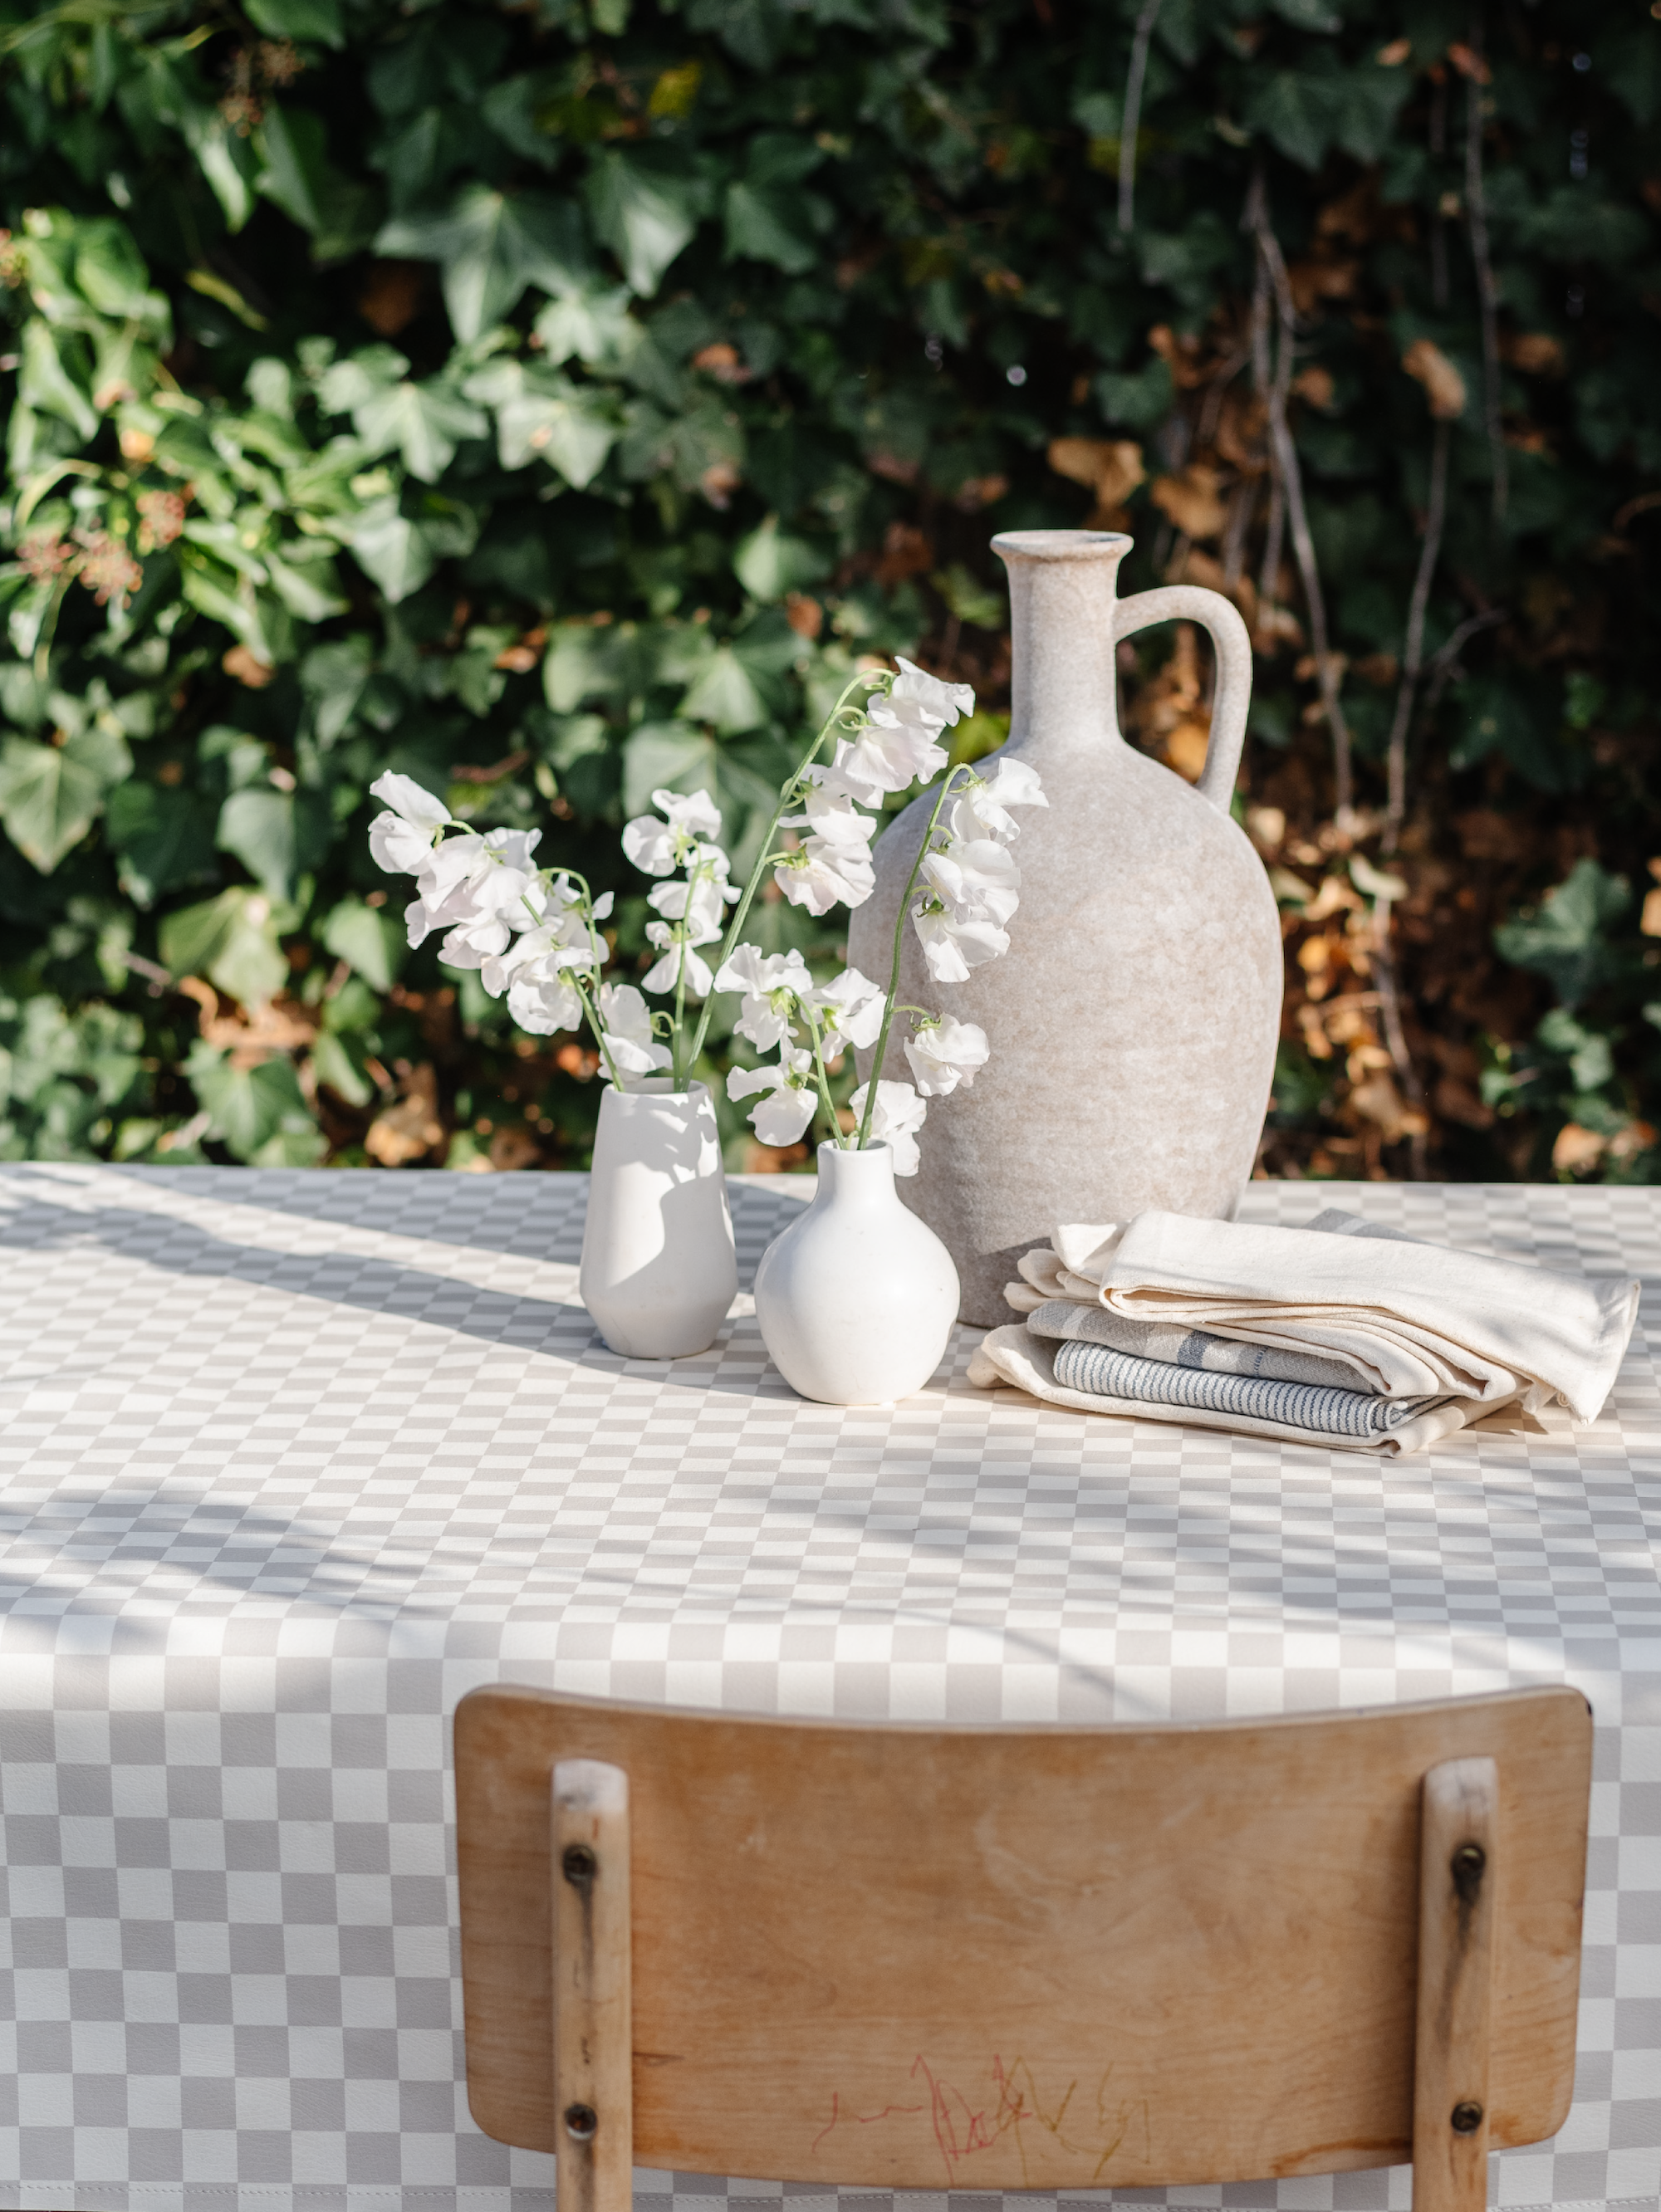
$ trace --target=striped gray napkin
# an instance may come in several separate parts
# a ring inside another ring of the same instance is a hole
[[[1366,1395],[1353,1363],[1226,1339],[1184,1326],[1140,1321],[1105,1308],[1060,1299],[1042,1304],[1026,1316],[1026,1327],[1039,1336],[1103,1346],[1135,1359],[1223,1374],[1336,1389]],[[1089,1385],[1076,1382],[1068,1387],[1087,1389]]]
[[[1350,1388],[1272,1376],[1262,1372],[1223,1371],[1196,1359],[1179,1364],[1165,1356],[1140,1357],[1074,1335],[1062,1343],[1054,1358],[1054,1377],[1062,1388],[1093,1395],[1245,1417],[1307,1431],[1312,1438],[1383,1438],[1408,1425],[1437,1401],[1425,1399],[1391,1399]],[[1337,1363],[1291,1361],[1280,1354],[1281,1364],[1336,1368]],[[1252,1352],[1255,1346],[1226,1346],[1228,1352]],[[1036,1330],[1038,1316],[1033,1315],[1026,1326]],[[1221,1340],[1202,1338],[1204,1344],[1219,1345]]]

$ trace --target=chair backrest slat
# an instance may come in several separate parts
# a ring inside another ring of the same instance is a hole
[[[557,2146],[551,2055],[550,1778],[556,1761],[598,1759],[627,1773],[632,1879],[634,2158],[650,2166],[890,2188],[1074,2188],[1222,2182],[1384,2166],[1412,2154],[1422,1778],[1447,1760],[1491,1758],[1498,1771],[1498,1875],[1487,2138],[1494,2148],[1539,2140],[1561,2124],[1572,2092],[1591,1730],[1585,1700],[1561,1686],[1390,1710],[1192,1726],[955,1729],[787,1722],[636,1708],[496,1686],[462,1700],[455,1734],[469,2094],[476,2121],[498,2140],[546,2151]]]

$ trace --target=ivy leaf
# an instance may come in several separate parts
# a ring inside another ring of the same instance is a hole
[[[620,434],[621,424],[604,397],[588,387],[580,387],[554,370],[498,359],[473,374],[463,387],[467,395],[491,405],[496,410],[500,460],[503,469],[518,469],[540,454],[552,463],[574,488],[582,489],[594,478]]]
[[[1522,226],[1524,242],[1555,260],[1571,264],[1588,259],[1613,268],[1630,260],[1643,251],[1650,234],[1650,225],[1635,209],[1621,207],[1591,195],[1585,185],[1559,185],[1542,205],[1527,216]]]
[[[1335,117],[1329,86],[1292,70],[1278,70],[1264,77],[1245,103],[1245,118],[1250,126],[1265,131],[1281,152],[1311,172],[1319,167],[1330,141]]]
[[[41,874],[51,874],[65,854],[81,842],[101,811],[106,791],[131,772],[131,757],[124,741],[94,726],[58,744],[13,738],[0,750],[0,815],[9,839]]]
[[[598,156],[583,188],[597,236],[611,249],[632,291],[646,298],[654,294],[662,275],[691,240],[708,198],[703,179],[685,170],[649,161],[645,156],[610,149]]]
[[[237,1066],[230,1055],[198,1037],[186,1059],[184,1067],[204,1110],[211,1116],[211,1130],[240,1159],[251,1160],[271,1140],[285,1132],[318,1136],[291,1060],[279,1054],[248,1066]]]
[[[1409,73],[1402,69],[1383,67],[1369,62],[1344,73],[1335,131],[1339,148],[1363,163],[1379,161],[1388,147],[1399,111],[1413,88]]]
[[[1324,0],[1269,0],[1275,13],[1298,29],[1318,34],[1330,34],[1342,29],[1342,20],[1324,4]]]
[[[228,230],[234,235],[245,227],[254,208],[259,164],[251,143],[228,127],[215,111],[196,111],[186,125],[187,143],[222,210]]]
[[[630,735],[624,748],[623,803],[626,813],[631,816],[650,809],[652,791],[661,787],[686,793],[697,790],[715,791],[717,747],[708,734],[682,721],[642,725]]]
[[[1097,377],[1094,389],[1104,418],[1110,425],[1144,430],[1156,426],[1168,414],[1176,393],[1169,367],[1161,356],[1153,355],[1141,371],[1130,374],[1104,372]]]
[[[1600,39],[1600,64],[1603,81],[1641,125],[1649,124],[1661,109],[1661,43],[1641,21],[1635,21],[1611,34]]]
[[[186,790],[130,780],[117,786],[109,795],[106,818],[110,843],[119,855],[120,884],[125,892],[142,907],[149,909],[163,893],[212,874],[215,860],[213,817],[197,795]]]
[[[319,623],[347,611],[350,603],[339,592],[333,562],[321,546],[301,565],[268,553],[265,564],[271,587],[288,611],[304,622]]]
[[[725,733],[737,733],[763,726],[770,718],[768,709],[749,670],[730,646],[720,646],[680,700],[679,712],[690,720],[709,722]]]
[[[470,507],[430,491],[411,502],[414,512],[405,513],[395,494],[370,503],[357,520],[350,542],[355,558],[394,605],[425,584],[441,558],[466,556],[478,540],[478,519]]]
[[[100,313],[120,320],[148,321],[152,318],[157,296],[150,291],[148,269],[128,229],[114,217],[78,222],[75,233],[74,276],[76,288]]]
[[[256,179],[256,188],[313,236],[313,258],[325,264],[348,258],[366,243],[374,228],[375,195],[370,187],[348,180],[327,158],[325,125],[319,116],[304,108],[285,108],[272,103],[266,110],[259,143],[265,164]]]
[[[318,1083],[327,1086],[349,1104],[358,1108],[367,1104],[374,1094],[372,1085],[340,1037],[326,1030],[319,1033],[313,1042],[310,1057],[313,1072]]]
[[[560,624],[553,633],[543,662],[544,689],[548,705],[557,715],[570,714],[588,698],[610,695],[616,678],[615,642],[608,630],[577,622]]]
[[[781,534],[777,515],[770,515],[757,530],[739,543],[733,555],[733,568],[747,593],[759,602],[780,601],[788,593],[824,576],[828,564],[818,549],[805,539]]]
[[[246,11],[256,27],[271,38],[301,42],[317,42],[339,48],[344,41],[338,0],[246,0]]]
[[[745,177],[728,186],[726,199],[726,258],[745,257],[769,262],[788,274],[804,274],[819,257],[814,233],[826,227],[830,213],[827,203],[799,189],[799,180],[824,157],[814,142],[794,134],[762,133],[751,143]]]
[[[394,916],[371,908],[360,899],[348,898],[335,907],[324,923],[321,939],[326,950],[346,963],[376,990],[384,992],[391,988],[407,954],[407,940],[401,922]]]
[[[1606,933],[1622,920],[1631,905],[1631,891],[1627,878],[1608,873],[1594,860],[1582,858],[1565,882],[1548,893],[1542,909],[1520,915],[1495,929],[1494,941],[1503,959],[1547,976],[1561,1006],[1573,1010],[1620,969],[1620,955],[1606,940]]]
[[[231,793],[222,807],[216,837],[220,847],[240,860],[274,898],[285,898],[289,895],[295,868],[295,805],[292,794],[251,787]]]
[[[83,442],[89,442],[98,434],[99,418],[79,377],[66,366],[55,334],[45,319],[33,316],[25,324],[17,398],[24,405],[45,410],[67,422]],[[78,341],[70,340],[70,343],[78,348]]]
[[[644,331],[628,313],[631,295],[626,286],[605,286],[597,278],[554,297],[538,313],[534,325],[549,364],[557,366],[575,354],[586,363],[624,367],[647,341]]]
[[[687,22],[692,29],[715,32],[734,55],[753,70],[764,72],[774,68],[788,33],[789,17],[776,0],[693,0]],[[856,23],[863,30],[870,27],[864,13],[843,12],[840,3],[834,15],[830,15],[822,2],[817,11],[821,19]]]
[[[319,744],[327,749],[350,726],[374,664],[374,645],[368,635],[361,633],[313,649],[300,665],[301,691],[312,705],[312,730]]]
[[[399,385],[411,366],[407,357],[388,344],[377,344],[357,349],[347,358],[332,362],[317,381],[319,404],[328,414],[355,413]]]
[[[529,283],[554,293],[575,290],[591,267],[580,215],[573,205],[538,194],[507,195],[475,183],[466,187],[445,211],[397,216],[383,227],[374,242],[378,253],[439,261],[442,265],[442,283],[447,313],[457,338],[469,343],[511,313]]]
[[[484,435],[490,427],[488,418],[437,379],[419,385],[406,381],[372,394],[352,411],[355,423],[370,452],[380,453],[397,445],[410,471],[424,482],[435,483],[448,465],[461,439]]]
[[[278,915],[269,896],[248,885],[235,885],[210,901],[167,915],[158,927],[158,945],[161,961],[175,975],[202,975],[244,1006],[258,1006],[269,1000],[283,987],[290,971],[278,944]]]

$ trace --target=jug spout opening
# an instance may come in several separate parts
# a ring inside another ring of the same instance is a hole
[[[1135,541],[1125,532],[1080,530],[1028,530],[997,533],[991,541],[991,549],[1007,562],[1013,558],[1047,562],[1099,560],[1109,554],[1121,557],[1130,550]]]

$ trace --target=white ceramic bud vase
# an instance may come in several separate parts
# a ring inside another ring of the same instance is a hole
[[[667,1078],[655,1078],[624,1091],[608,1085],[602,1098],[593,1153],[579,1280],[580,1295],[610,1349],[625,1358],[671,1358],[701,1352],[712,1344],[738,1289],[737,1265],[718,1129],[710,1096],[702,1084],[675,1092]]]
[[[950,1254],[935,1233],[901,1202],[895,1188],[891,1150],[885,1145],[850,1152],[826,1141],[818,1147],[818,1190],[812,1201],[766,1249],[757,1270],[754,1300],[760,1332],[769,1353],[793,1389],[806,1398],[837,1405],[887,1404],[915,1394],[925,1386],[946,1351],[958,1306],[960,1283]]]

